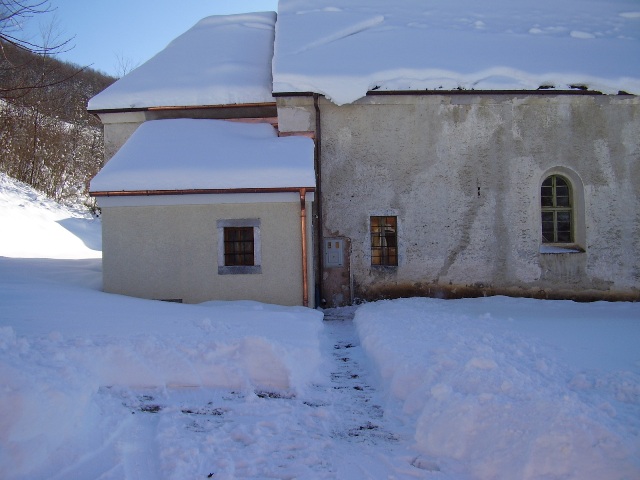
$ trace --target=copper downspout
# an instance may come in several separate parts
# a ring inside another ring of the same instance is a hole
[[[301,224],[301,230],[302,238],[301,242],[302,250],[302,260],[303,292],[303,306],[307,307],[309,306],[308,291],[308,281],[307,258],[307,249],[306,226],[306,188],[301,188],[300,190]]]

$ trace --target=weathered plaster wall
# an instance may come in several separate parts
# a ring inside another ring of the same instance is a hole
[[[100,118],[103,124],[104,134],[104,163],[106,164],[118,151],[135,131],[141,123],[145,122],[145,116],[143,112],[132,112],[128,113],[114,113],[100,114]]]
[[[457,296],[502,293],[517,295],[569,298],[640,298],[640,98],[627,96],[571,95],[455,95],[369,96],[351,105],[339,106],[320,100],[322,136],[322,200],[324,235],[351,239],[350,272],[355,299],[416,294]],[[584,253],[540,254],[540,184],[546,175],[556,172],[569,175],[582,185],[583,205],[578,208],[577,240]],[[398,215],[400,260],[398,267],[374,267],[370,265],[369,215]],[[309,97],[279,98],[280,130],[315,129],[314,100]],[[336,290],[328,283],[324,290]]]
[[[136,110],[112,111],[100,111],[98,114],[104,126],[104,159],[106,163],[111,159],[137,129],[139,125],[146,121],[182,118],[202,119],[233,120],[243,119],[249,121],[254,121],[258,119],[268,122],[277,115],[277,108],[272,104],[257,105],[208,106],[194,107],[172,107]]]
[[[190,205],[168,205],[103,208],[103,274],[105,291],[152,299],[181,299],[189,304],[210,300],[238,300],[245,299],[285,305],[302,305],[302,288],[300,202],[288,203]],[[262,270],[260,274],[218,275],[218,248],[217,219],[244,219],[260,218]],[[310,243],[307,263],[311,272],[313,247]],[[314,286],[312,281],[309,286],[309,299],[312,307]],[[309,215],[307,237],[311,236]],[[308,213],[312,205],[307,202]]]

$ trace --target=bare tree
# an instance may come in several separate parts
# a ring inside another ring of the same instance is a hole
[[[72,49],[71,43],[72,38],[62,39],[55,32],[57,28],[55,17],[47,27],[41,27],[41,37],[39,41],[24,37],[24,25],[38,15],[49,14],[55,11],[48,0],[0,0],[0,75],[2,82],[0,89],[0,98],[20,97],[30,90],[50,87],[57,82],[64,82],[84,69],[79,67],[69,78],[59,78],[51,81],[52,75],[42,75],[35,79],[30,74],[32,66],[24,62],[25,58],[29,62],[35,62],[39,58],[43,60]],[[17,55],[15,51],[37,54],[33,56]]]
[[[116,74],[117,78],[121,78],[129,73],[140,65],[140,62],[136,62],[130,57],[125,56],[122,52],[118,52],[120,53],[116,53],[116,66],[115,64]]]
[[[49,0],[0,0],[0,40],[36,54],[47,55],[53,55],[65,51],[69,46],[71,39],[63,40],[53,44],[36,43],[24,38],[20,33],[23,25],[35,16],[53,12],[55,8],[52,8]]]

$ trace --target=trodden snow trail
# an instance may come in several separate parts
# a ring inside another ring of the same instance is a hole
[[[315,384],[299,394],[267,390],[237,391],[209,388],[121,389],[101,388],[102,406],[111,417],[114,410],[121,411],[120,434],[111,439],[110,455],[117,457],[110,473],[102,473],[102,478],[226,479],[397,479],[429,478],[430,471],[415,461],[417,455],[410,449],[414,441],[411,430],[399,419],[386,416],[352,320],[355,308],[325,310],[322,347],[330,373],[326,381]],[[109,469],[107,465],[101,465],[101,473]]]

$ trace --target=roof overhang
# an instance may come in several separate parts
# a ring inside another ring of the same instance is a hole
[[[241,188],[219,189],[193,189],[171,190],[142,190],[102,191],[89,192],[91,197],[119,197],[142,196],[204,195],[237,194],[253,194],[276,193],[297,193],[304,189],[307,192],[315,192],[315,187],[306,186],[308,187],[292,187],[270,188]]]
[[[107,118],[122,114],[142,114],[145,121],[167,119],[185,118],[230,120],[235,119],[239,120],[248,119],[252,120],[259,119],[272,124],[277,124],[277,109],[276,102],[267,102],[263,103],[257,103],[222,105],[174,106],[129,108],[107,109],[99,109],[89,110],[89,113],[99,116],[103,122],[108,123]]]

